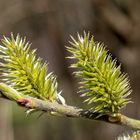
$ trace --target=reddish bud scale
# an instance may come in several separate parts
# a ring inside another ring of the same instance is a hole
[[[17,100],[17,104],[21,106],[27,106],[27,104],[31,104],[32,101],[29,99],[21,98],[23,99],[19,99]],[[31,108],[30,105],[29,108]]]

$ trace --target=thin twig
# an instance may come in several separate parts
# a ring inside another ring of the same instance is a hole
[[[140,129],[140,121],[138,120],[133,119],[119,113],[115,114],[107,114],[102,116],[101,117],[99,113],[96,113],[92,111],[88,110],[86,110],[72,106],[58,104],[57,102],[51,102],[46,100],[46,101],[31,97],[23,95],[16,95],[19,93],[12,89],[13,88],[8,87],[9,92],[4,89],[3,90],[1,85],[0,94],[0,98],[5,98],[11,100],[12,100],[18,103],[18,105],[22,106],[29,109],[33,109],[41,111],[50,112],[50,114],[55,115],[59,114],[59,116],[75,118],[84,118],[93,120],[97,120],[106,122],[115,124],[122,125],[129,127],[133,129]],[[1,84],[2,86],[2,83]]]

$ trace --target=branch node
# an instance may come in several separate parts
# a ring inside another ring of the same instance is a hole
[[[32,104],[33,104],[32,100],[23,98],[17,100],[17,104],[24,107],[32,108]]]

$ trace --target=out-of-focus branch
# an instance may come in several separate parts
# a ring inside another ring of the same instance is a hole
[[[118,113],[116,114],[108,114],[100,116],[99,115],[101,114],[93,112],[89,110],[86,110],[79,108],[71,106],[58,104],[57,102],[44,101],[39,99],[27,96],[20,94],[15,90],[12,88],[8,86],[3,83],[0,83],[0,97],[15,101],[16,102],[21,106],[22,106],[28,109],[34,109],[39,111],[50,112],[50,114],[57,115],[59,114],[59,116],[76,118],[84,118],[94,120],[98,120],[106,122],[115,124],[124,125],[131,128],[136,129],[140,129],[140,121],[130,118]]]
[[[112,1],[108,0],[93,0],[93,2],[94,6],[99,13],[104,19],[109,26],[124,38],[128,41],[131,41],[133,39],[132,34],[134,31],[134,24],[131,18],[130,20],[130,17],[126,16],[122,11],[113,4],[112,5]]]

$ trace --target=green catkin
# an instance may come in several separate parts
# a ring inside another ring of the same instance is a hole
[[[5,37],[1,40],[2,44],[1,46],[0,44],[0,59],[1,61],[0,66],[0,70],[2,74],[0,77],[2,81],[3,82],[9,85],[14,89],[23,94],[26,95],[40,99],[45,100],[55,101],[59,100],[60,94],[57,90],[57,86],[56,77],[51,73],[47,73],[48,71],[47,63],[42,64],[40,58],[36,58],[36,49],[30,51],[30,47],[31,45],[28,41],[27,43],[25,38],[21,38],[18,34],[15,39],[12,33],[10,38]]]
[[[71,36],[72,41],[70,41],[71,46],[67,47],[67,49],[72,55],[68,58],[72,59],[76,59],[75,63],[71,65],[72,68],[76,68],[77,71],[73,73],[77,76],[81,78],[80,84],[82,84],[81,88],[80,86],[82,96],[86,96],[87,98],[88,99],[84,100],[90,104],[93,104],[93,110],[101,114],[112,113],[116,113],[128,103],[130,102],[130,100],[127,96],[131,93],[129,82],[127,75],[121,72],[121,68],[120,66],[116,66],[116,59],[113,60],[111,56],[105,48],[103,43],[94,42],[94,39],[92,35],[91,39],[89,34],[84,33],[83,37],[78,34],[78,39],[76,40],[72,37]]]

